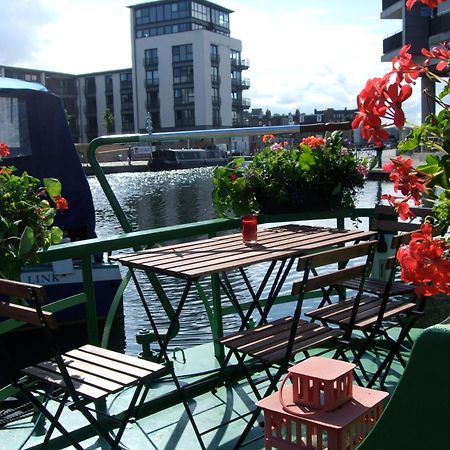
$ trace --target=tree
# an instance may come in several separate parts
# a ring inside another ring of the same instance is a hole
[[[114,115],[110,109],[106,107],[103,117],[103,125],[106,129],[108,134],[109,133],[114,131],[114,121],[115,123]]]

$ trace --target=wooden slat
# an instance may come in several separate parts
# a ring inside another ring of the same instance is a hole
[[[4,279],[0,279],[0,295],[11,297],[15,297],[27,300],[31,300],[35,299],[41,303],[45,303],[45,292],[42,286],[33,284]]]
[[[311,262],[311,267],[315,268],[335,263],[343,262],[355,258],[368,255],[371,248],[375,247],[377,245],[377,241],[370,241],[351,245],[313,254],[314,255],[303,256],[299,258],[297,269],[299,271],[304,270],[307,262]]]
[[[310,317],[316,320],[322,320],[329,323],[345,327],[349,325],[355,300],[351,299],[308,312],[306,316]],[[374,324],[378,318],[382,302],[379,298],[361,297],[355,322],[355,328],[362,329],[366,329]],[[385,319],[413,309],[416,307],[415,303],[407,303],[399,301],[390,301],[387,304],[383,317]]]
[[[35,379],[54,385],[58,386],[65,387],[65,384],[62,378],[62,376],[54,372],[51,372],[41,368],[35,366],[31,366],[21,370],[23,373],[32,377]],[[78,393],[88,398],[93,400],[102,398],[108,395],[108,391],[94,387],[92,386],[75,380],[73,381],[74,387]]]
[[[157,273],[175,276],[181,278],[194,279],[214,273],[227,271],[244,266],[277,259],[282,259],[310,252],[318,249],[351,241],[373,237],[375,233],[356,230],[340,230],[306,226],[287,226],[263,229],[258,232],[258,246],[248,247],[243,244],[241,234],[228,235],[215,238],[170,246],[120,256],[113,258],[130,267],[151,270]]]
[[[155,373],[166,370],[164,365],[143,359],[127,355],[110,350],[88,344],[87,344],[79,348],[79,350],[90,353],[107,358],[111,360],[144,370]]]
[[[285,317],[272,323],[236,334],[221,340],[226,346],[247,355],[269,362],[274,362],[282,360],[286,357],[286,351],[292,326],[293,317]],[[335,339],[344,333],[339,330],[330,328],[300,319],[297,329],[294,341],[293,354],[328,342]]]
[[[79,370],[70,366],[66,367],[72,381],[75,381],[92,386],[96,388],[104,390],[110,393],[116,392],[123,388],[123,385],[104,377]],[[56,362],[48,361],[44,361],[46,362],[38,363],[35,367],[60,374],[59,368]]]
[[[64,356],[74,358],[103,367],[122,373],[128,374],[134,377],[139,378],[143,378],[153,374],[154,372],[116,361],[113,360],[107,357],[102,357],[92,353],[83,351],[78,349],[67,352]]]
[[[139,378],[134,376],[115,371],[96,364],[91,363],[64,355],[62,357],[65,364],[68,367],[95,375],[102,378],[119,383],[123,387],[129,386],[136,382]]]
[[[36,309],[16,304],[5,302],[0,301],[0,317],[12,319],[23,322],[33,325],[38,326],[42,326],[38,315]],[[56,329],[58,325],[56,320],[53,315],[53,313],[43,311],[43,314],[50,328]]]

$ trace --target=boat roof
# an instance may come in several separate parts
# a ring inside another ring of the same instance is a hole
[[[58,213],[55,219],[55,224],[68,233],[71,238],[95,238],[95,212],[90,188],[73,141],[61,100],[42,85],[21,80],[0,77],[0,142],[5,142],[10,147],[11,155],[3,159],[3,164],[14,165],[19,174],[25,171],[37,178],[56,178],[62,183],[62,195],[68,200],[69,209],[63,213]]]
[[[11,89],[16,91],[29,90],[48,92],[48,89],[43,85],[39,83],[34,82],[30,82],[22,80],[9,78],[5,77],[0,77],[0,89],[2,90],[7,89]]]

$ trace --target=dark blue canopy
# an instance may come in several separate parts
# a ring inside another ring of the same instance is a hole
[[[62,229],[74,240],[95,237],[95,213],[89,185],[72,140],[65,113],[61,100],[40,84],[0,77],[0,141],[9,145],[12,155],[3,161],[18,168],[18,173],[26,171],[31,175],[38,178],[50,177],[59,179],[62,185],[62,196],[68,200],[69,209],[63,213],[58,213],[54,223]]]

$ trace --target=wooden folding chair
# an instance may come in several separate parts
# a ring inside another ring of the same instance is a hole
[[[55,428],[77,449],[83,448],[61,423],[60,418],[65,406],[82,414],[92,426],[97,434],[112,448],[120,448],[120,443],[125,427],[133,414],[144,384],[166,370],[165,366],[91,345],[84,345],[61,355],[52,331],[58,326],[53,314],[42,310],[42,305],[47,302],[43,286],[0,279],[0,317],[17,320],[42,328],[46,339],[41,345],[47,345],[53,355],[52,359],[21,369],[14,363],[15,358],[9,353],[7,348],[0,348],[3,362],[7,363],[12,385],[17,388],[50,423],[47,433],[41,448],[46,448]],[[115,419],[104,410],[106,396],[131,387],[135,389],[128,406],[119,421],[118,428],[114,437],[108,430],[111,426],[111,419]],[[60,403],[56,411],[52,413],[38,397],[37,388],[45,387],[46,394]],[[13,303],[12,299],[26,302],[29,306]],[[87,405],[94,403],[94,408]]]
[[[329,326],[336,325],[345,332],[343,340],[354,355],[353,362],[359,366],[370,387],[374,384],[384,371],[381,381],[382,386],[395,356],[404,367],[406,363],[400,352],[402,346],[415,321],[423,314],[424,304],[424,298],[414,296],[410,302],[395,297],[401,294],[413,293],[415,287],[396,280],[398,261],[395,254],[385,259],[385,267],[390,277],[386,280],[378,280],[367,278],[362,288],[364,294],[368,289],[370,295],[365,294],[346,299],[342,295],[341,286],[360,289],[362,285],[356,286],[357,281],[361,284],[361,279],[357,278],[340,283],[340,301],[326,305],[322,304],[314,310],[305,314],[313,320]],[[389,348],[388,354],[371,378],[369,378],[362,364],[362,360],[367,351],[374,349],[374,345],[376,337],[382,337]],[[393,236],[391,243],[392,248],[398,249],[401,244],[409,241],[411,232]],[[360,347],[356,348],[352,339],[355,331],[363,332],[364,338]],[[400,333],[395,339],[387,331],[395,327],[400,327]],[[356,376],[355,379],[361,384],[360,378]]]
[[[329,287],[341,282],[358,276],[362,279],[362,284],[370,269],[370,264],[376,245],[376,241],[369,241],[305,256],[299,258],[298,270],[303,272],[303,279],[294,283],[292,289],[292,295],[298,296],[293,316],[285,317],[259,326],[255,328],[242,331],[222,338],[220,342],[234,354],[257,398],[260,399],[270,394],[275,390],[277,382],[284,373],[296,354],[303,353],[307,358],[309,350],[319,347],[328,351],[338,344],[338,339],[343,335],[343,331],[338,328],[333,328],[301,319],[302,306],[306,294],[311,291],[322,290],[329,296]],[[262,396],[252,378],[251,368],[247,367],[244,359],[249,356],[252,362],[258,362],[266,371],[273,366],[278,366],[275,372],[269,376],[269,384]],[[239,448],[245,440],[260,412],[258,407],[253,413],[235,447]],[[345,264],[344,268],[339,269],[334,267],[332,272],[323,273],[324,267],[335,264]]]
[[[419,229],[421,224],[417,222],[405,222],[400,220],[398,214],[392,206],[384,205],[376,205],[374,211],[374,216],[369,225],[370,230],[378,232],[378,240],[379,242],[373,271],[377,276],[372,275],[366,279],[364,286],[364,292],[381,297],[386,294],[386,286],[392,271],[397,271],[397,265],[388,260],[391,256],[395,255],[400,245],[407,242],[409,239],[410,233]],[[405,296],[412,296],[416,286],[399,281],[396,273],[393,280],[390,284],[388,293],[389,297]],[[431,208],[421,207],[412,207],[411,210],[418,218],[423,220],[427,217],[431,217],[432,213]],[[341,284],[343,288],[353,289],[357,290],[361,281],[357,278],[347,281]],[[400,233],[407,234],[401,238],[392,238],[399,235]]]

